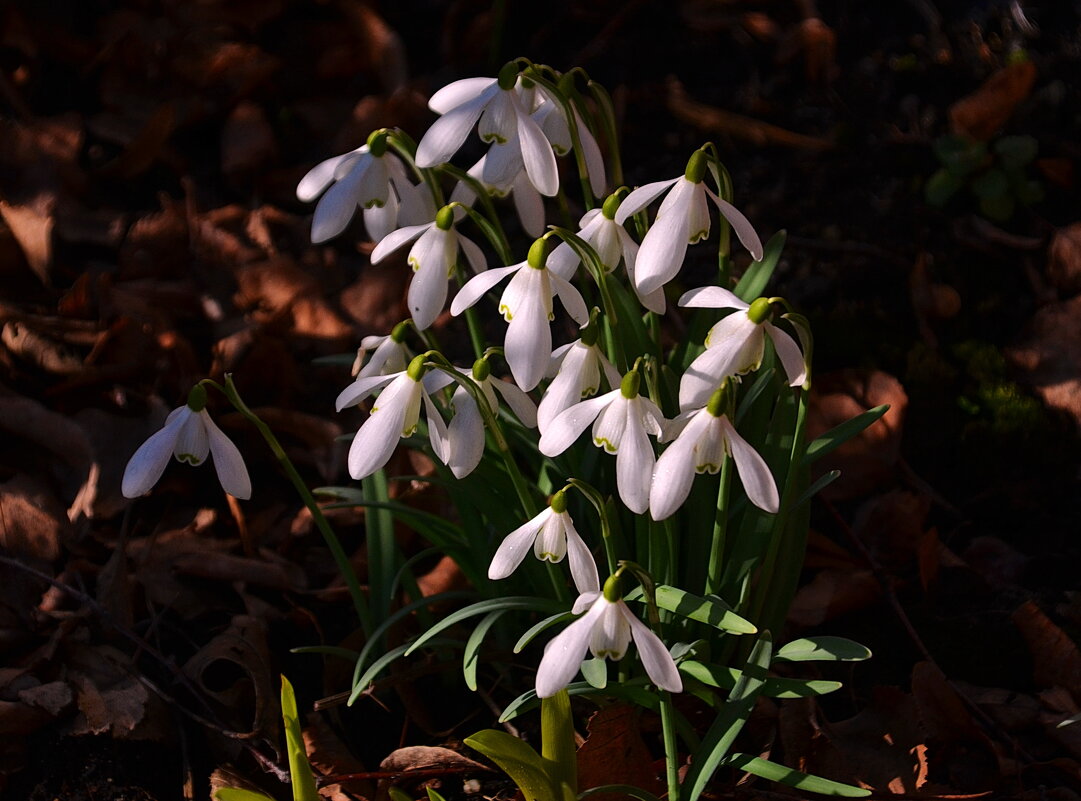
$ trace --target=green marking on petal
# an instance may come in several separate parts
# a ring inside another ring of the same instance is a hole
[[[618,452],[618,448],[605,438],[600,438],[594,437],[593,441],[596,446],[601,447],[608,453],[613,454]]]
[[[196,455],[188,453],[179,453],[175,455],[177,460],[184,463],[194,466],[199,466],[202,462]]]
[[[420,268],[420,264],[418,260],[414,257],[410,256],[407,261],[413,272],[418,272]]]
[[[695,244],[700,241],[704,240],[708,235],[708,229],[701,229],[701,230],[691,233],[689,240],[689,244]]]

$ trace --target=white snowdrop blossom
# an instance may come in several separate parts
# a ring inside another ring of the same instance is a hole
[[[416,429],[422,404],[425,408],[431,444],[436,456],[445,463],[446,426],[429,394],[447,385],[453,379],[438,370],[425,373],[424,356],[416,356],[405,370],[395,374],[360,377],[339,394],[335,404],[338,411],[358,403],[373,392],[382,389],[368,419],[361,426],[354,438],[347,459],[350,476],[355,479],[365,478],[386,465],[401,437],[410,436]]]
[[[418,145],[415,163],[422,168],[433,167],[449,161],[462,145],[475,124],[482,141],[499,144],[516,144],[530,182],[542,195],[555,196],[559,183],[557,166],[552,147],[537,123],[532,117],[519,85],[517,65],[512,62],[504,67],[497,78],[473,78],[456,81],[436,92],[429,101],[429,108],[443,115],[433,123]]]
[[[530,236],[539,237],[544,233],[545,217],[542,197],[527,177],[516,140],[506,144],[493,144],[487,153],[466,172],[480,183],[492,196],[500,198],[511,197],[523,228]],[[471,206],[476,198],[474,191],[466,182],[460,181],[451,194],[451,202]]]
[[[617,387],[621,379],[618,372],[596,345],[596,333],[588,330],[582,339],[556,349],[552,354],[548,375],[555,373],[555,377],[547,388],[537,410],[537,421],[542,434],[556,416],[584,398],[594,395],[600,388],[600,382],[602,371],[610,388]],[[592,341],[586,345],[586,338]]]
[[[351,371],[354,378],[363,378],[400,372],[404,370],[413,356],[409,349],[404,343],[406,323],[399,323],[392,331],[391,335],[371,335],[363,338]],[[371,355],[365,364],[364,361],[370,351]]]
[[[763,253],[762,244],[752,225],[733,205],[720,198],[705,185],[706,157],[704,151],[696,151],[689,161],[684,176],[648,184],[633,191],[623,200],[614,220],[621,225],[667,191],[653,224],[644,237],[638,254],[634,280],[639,293],[647,295],[671,280],[682,266],[688,244],[694,244],[708,236],[711,224],[706,197],[712,200],[754,259],[761,260]]]
[[[788,378],[790,386],[800,386],[806,381],[806,367],[802,352],[792,337],[769,322],[770,302],[763,297],[749,304],[722,287],[702,287],[683,294],[678,303],[682,307],[731,308],[737,310],[713,326],[705,339],[706,349],[689,365],[680,382],[679,401],[681,410],[686,411],[703,406],[724,379],[730,376],[737,376],[757,369],[763,359],[766,335],[770,338]]]
[[[472,241],[454,229],[454,208],[447,206],[438,212],[433,221],[425,224],[404,227],[390,233],[380,241],[371,254],[371,263],[377,263],[394,251],[411,241],[416,240],[409,252],[408,261],[414,272],[407,294],[408,309],[419,332],[429,328],[445,306],[448,292],[448,280],[452,277],[460,248],[475,273],[483,272],[487,265],[482,250]]]
[[[450,310],[455,317],[474,304],[489,290],[505,278],[512,276],[500,299],[499,310],[509,324],[504,344],[504,354],[516,383],[524,391],[532,390],[546,373],[552,350],[551,321],[554,317],[553,297],[558,296],[565,309],[579,325],[584,325],[588,318],[585,302],[576,288],[546,267],[547,241],[538,238],[531,247],[526,261],[506,267],[490,269],[470,279],[455,296]]]
[[[531,546],[537,559],[558,564],[567,555],[573,580],[579,593],[597,592],[600,588],[597,567],[592,555],[576,529],[566,507],[565,491],[561,490],[552,496],[549,507],[506,536],[494,555],[488,571],[489,579],[496,580],[508,577],[519,567]]]
[[[585,614],[567,627],[548,644],[538,669],[536,681],[536,693],[540,698],[550,697],[568,685],[577,673],[588,650],[597,658],[622,659],[633,638],[647,675],[658,688],[671,692],[682,692],[683,684],[673,658],[659,637],[634,615],[617,593],[608,591],[613,580],[609,579],[603,592],[586,592],[576,600],[572,612]]]
[[[387,153],[386,132],[378,131],[370,135],[368,143],[348,153],[325,160],[314,167],[301,179],[296,192],[298,199],[308,203],[320,197],[313,216],[311,238],[314,244],[326,242],[343,232],[353,217],[358,207],[363,209],[365,225],[371,240],[378,242],[400,223],[410,225],[432,218],[431,200],[410,181],[403,165],[398,158]]]
[[[463,478],[471,473],[479,464],[483,455],[485,443],[484,422],[476,400],[466,388],[458,385],[452,397],[454,414],[447,428],[447,437],[445,451],[445,462],[457,478]],[[512,383],[492,378],[489,365],[486,359],[478,359],[470,372],[471,377],[481,391],[493,413],[498,413],[500,397],[526,427],[532,428],[537,426],[537,407],[525,393]]]
[[[720,411],[724,396],[724,388],[716,390],[706,407],[680,415],[674,420],[672,428],[683,428],[657,460],[650,493],[650,513],[654,520],[662,520],[673,514],[687,500],[695,474],[718,473],[727,454],[733,458],[738,474],[750,501],[763,510],[775,514],[779,506],[779,497],[775,482],[765,461],[736,431],[726,415]]]
[[[144,442],[131,457],[126,467],[122,481],[122,494],[128,498],[135,498],[148,492],[160,479],[171,456],[184,463],[196,466],[202,464],[211,454],[217,475],[223,489],[229,494],[240,499],[248,499],[251,495],[251,485],[248,473],[240,452],[211,419],[205,408],[206,390],[197,385],[190,394],[188,404],[173,410],[167,418],[164,427]]]
[[[537,121],[557,156],[564,156],[571,152],[573,142],[566,115],[561,105],[557,102],[543,89],[539,89],[540,102],[532,114],[533,118]],[[603,195],[606,185],[606,173],[603,157],[595,138],[577,110],[572,106],[575,129],[581,146],[581,150],[593,194],[599,197]]]
[[[601,208],[587,211],[579,223],[580,229],[576,234],[594,249],[606,271],[612,272],[622,260],[635,293],[642,305],[651,311],[660,314],[665,313],[666,305],[663,287],[659,286],[649,292],[641,292],[635,279],[639,248],[622,224],[616,221],[620,201],[618,195],[610,195]],[[568,243],[561,243],[553,252],[549,259],[549,268],[569,280],[580,261],[578,254]]]
[[[546,456],[556,456],[571,446],[592,422],[592,441],[607,452],[616,454],[617,489],[624,504],[633,512],[641,514],[648,508],[650,483],[655,463],[655,455],[647,435],[661,436],[665,419],[656,404],[638,394],[639,374],[633,370],[623,377],[619,388],[598,397],[577,403],[556,416],[542,433],[538,449]]]

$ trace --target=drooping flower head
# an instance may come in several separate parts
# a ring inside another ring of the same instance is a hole
[[[555,196],[559,183],[557,166],[552,148],[523,99],[517,63],[509,62],[500,72],[498,78],[473,78],[456,81],[436,92],[429,101],[429,107],[442,115],[429,129],[417,146],[416,164],[421,168],[432,167],[449,161],[461,146],[476,123],[481,140],[489,143],[506,144],[516,142],[526,174],[532,184],[543,196]]]
[[[682,414],[673,421],[673,427],[681,429],[675,439],[657,460],[650,492],[650,513],[654,520],[662,520],[673,514],[687,500],[695,473],[718,473],[727,454],[731,456],[748,497],[756,506],[770,513],[778,512],[779,500],[776,485],[767,465],[760,455],[739,435],[723,410],[725,403],[725,385],[714,393],[706,407]]]
[[[181,462],[195,466],[202,464],[208,455],[212,455],[216,472],[223,489],[229,494],[241,499],[248,499],[251,495],[251,484],[241,453],[211,419],[206,410],[206,390],[199,384],[190,391],[187,404],[172,411],[167,418],[164,427],[140,446],[132,456],[126,467],[122,482],[122,494],[128,498],[135,498],[148,492],[159,480],[172,455]]]
[[[577,289],[546,267],[547,241],[541,237],[531,246],[527,260],[507,267],[490,269],[470,279],[455,296],[451,306],[452,314],[457,315],[475,303],[489,290],[506,277],[513,275],[500,299],[499,310],[509,324],[504,345],[504,353],[515,381],[521,389],[528,391],[534,388],[545,374],[552,351],[551,321],[554,317],[553,296],[558,296],[567,312],[582,326],[589,319],[585,303]]]
[[[406,368],[407,364],[414,356],[404,342],[408,326],[408,321],[403,321],[395,326],[389,335],[371,335],[363,338],[353,365],[352,374],[354,378],[364,378],[376,375],[383,375],[400,372]]]
[[[548,375],[556,374],[548,386],[537,410],[537,423],[543,435],[549,424],[563,411],[585,398],[593,395],[600,389],[602,371],[610,388],[618,387],[621,379],[618,372],[597,346],[598,324],[591,316],[590,322],[582,329],[582,337],[569,345],[562,346],[553,351]]]
[[[707,169],[707,153],[699,149],[690,157],[684,176],[648,184],[631,192],[619,207],[614,221],[621,225],[667,191],[653,224],[644,237],[637,258],[634,281],[640,295],[647,295],[670,281],[678,272],[684,260],[688,244],[694,244],[708,236],[711,224],[706,197],[712,200],[754,259],[761,260],[763,252],[761,242],[752,225],[741,212],[706,186],[704,180]]]
[[[403,165],[396,157],[388,153],[386,131],[380,130],[371,134],[367,143],[354,151],[323,161],[310,170],[299,182],[296,193],[299,200],[308,203],[320,197],[313,216],[311,238],[314,244],[326,242],[344,231],[353,217],[358,207],[364,210],[365,225],[372,240],[378,242],[400,224],[411,225],[431,219],[434,212],[430,198],[410,182]]]
[[[439,371],[426,371],[425,356],[421,355],[412,360],[406,370],[393,374],[359,378],[339,394],[335,404],[338,411],[355,404],[377,390],[382,389],[368,419],[361,426],[354,438],[348,454],[348,466],[351,477],[355,479],[365,478],[386,465],[401,437],[410,436],[416,430],[421,406],[425,408],[431,444],[437,458],[445,462],[446,427],[429,394],[447,385],[453,379]]]
[[[650,484],[656,457],[647,435],[661,436],[664,420],[663,415],[653,401],[639,395],[640,375],[633,369],[622,378],[619,388],[604,395],[577,403],[559,414],[542,434],[538,448],[545,456],[556,456],[571,446],[592,422],[592,441],[607,452],[616,454],[617,487],[621,500],[633,512],[640,514],[648,509]]]
[[[749,304],[722,287],[703,287],[684,293],[678,304],[685,307],[730,308],[737,310],[713,326],[705,339],[706,350],[693,361],[681,379],[679,394],[680,409],[686,411],[703,406],[725,378],[740,375],[757,369],[763,359],[766,335],[771,339],[791,386],[800,386],[806,379],[806,367],[802,352],[792,337],[769,322],[771,304],[767,298],[760,298]]]
[[[488,577],[493,580],[505,578],[515,571],[524,559],[531,546],[537,559],[554,563],[562,561],[565,556],[569,556],[570,571],[579,593],[596,592],[600,587],[596,564],[588,548],[577,531],[567,509],[565,490],[561,490],[551,497],[548,507],[529,521],[508,534],[498,548],[489,567]]]
[[[455,229],[455,212],[463,214],[460,208],[445,205],[435,216],[433,222],[401,228],[390,233],[380,241],[371,254],[371,263],[377,263],[408,242],[416,240],[408,255],[408,261],[414,272],[407,294],[408,309],[419,332],[427,329],[436,319],[445,305],[448,292],[448,281],[453,275],[459,249],[464,252],[467,260],[475,273],[483,272],[486,267],[484,255],[478,246]]]
[[[547,647],[537,672],[536,691],[540,698],[549,697],[565,687],[579,670],[587,651],[593,652],[594,657],[621,660],[633,639],[648,676],[658,688],[671,692],[682,692],[683,684],[672,656],[659,637],[634,615],[619,595],[618,576],[612,576],[605,583],[603,592],[586,592],[575,601],[572,611],[578,614],[586,612],[552,640]]]

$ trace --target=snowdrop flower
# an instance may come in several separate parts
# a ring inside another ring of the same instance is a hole
[[[539,89],[541,101],[532,115],[539,124],[557,156],[564,156],[571,152],[573,142],[567,118],[561,105],[551,98],[545,90]],[[581,150],[592,192],[597,198],[603,195],[606,184],[606,177],[604,160],[597,142],[589,128],[572,104],[574,124],[581,146]]]
[[[357,403],[375,391],[382,388],[368,419],[362,425],[355,436],[348,454],[348,467],[351,478],[364,479],[386,465],[401,437],[410,436],[416,429],[422,402],[425,407],[431,444],[437,458],[445,462],[446,427],[429,394],[447,385],[453,379],[441,372],[427,372],[424,363],[425,358],[422,354],[412,360],[406,370],[395,374],[370,376],[358,379],[339,394],[335,404],[338,411]]]
[[[442,115],[427,131],[417,148],[416,163],[420,168],[433,167],[446,162],[457,152],[476,123],[483,142],[505,144],[515,140],[530,182],[542,195],[555,196],[559,183],[557,166],[552,148],[536,121],[531,116],[518,87],[518,66],[511,61],[500,72],[498,78],[473,78],[456,81],[436,92],[429,101],[429,107]]]
[[[703,182],[707,166],[705,151],[699,150],[694,153],[688,162],[684,176],[648,184],[633,191],[625,198],[614,220],[621,225],[666,191],[670,190],[659,208],[655,221],[643,239],[636,263],[635,284],[640,294],[648,294],[669,281],[677,274],[683,262],[688,244],[693,244],[707,237],[711,228],[706,196],[713,201],[754,259],[761,260],[763,253],[761,242],[749,221],[735,207],[712,192]]]
[[[511,197],[523,228],[530,236],[539,237],[544,233],[545,217],[542,197],[530,181],[525,171],[516,139],[506,144],[493,144],[487,153],[467,171],[469,175],[481,183],[492,196],[500,198]],[[451,202],[471,206],[477,197],[472,189],[466,182],[459,182],[452,193]]]
[[[200,385],[196,385],[190,392],[187,404],[172,411],[167,418],[164,427],[140,446],[128,462],[122,481],[122,494],[128,498],[135,498],[148,492],[157,482],[163,473],[171,455],[179,461],[195,466],[202,464],[210,453],[222,488],[228,493],[239,499],[248,499],[251,495],[250,479],[240,452],[211,419],[205,409],[207,391]]]
[[[578,533],[568,512],[565,490],[561,490],[551,497],[550,506],[526,523],[508,534],[498,548],[489,567],[488,578],[494,580],[506,578],[519,567],[531,545],[536,558],[556,564],[569,554],[569,563],[572,577],[579,593],[597,592],[600,588],[597,567],[588,548]]]
[[[539,666],[536,681],[536,694],[542,698],[549,697],[565,687],[577,673],[588,649],[597,658],[622,659],[632,638],[647,674],[658,688],[671,692],[682,692],[682,681],[672,656],[659,637],[637,618],[619,596],[617,577],[613,576],[606,581],[603,592],[591,592],[580,595],[571,611],[584,615],[572,623],[549,643]]]
[[[355,379],[401,372],[406,368],[408,361],[414,357],[404,343],[408,321],[397,324],[389,335],[377,335],[367,336],[362,339],[351,373]],[[362,363],[370,350],[371,355],[366,364]]]
[[[770,300],[761,297],[749,304],[722,287],[702,287],[685,293],[679,300],[679,306],[709,308],[734,308],[736,312],[724,318],[712,327],[705,340],[706,350],[693,361],[681,379],[679,395],[680,409],[686,411],[704,405],[724,378],[749,372],[758,368],[763,357],[766,335],[770,338],[789,380],[790,386],[799,386],[806,381],[806,368],[802,352],[792,337],[769,322]]]
[[[618,195],[614,194],[608,197],[601,208],[588,211],[580,220],[577,235],[589,244],[596,252],[601,263],[608,272],[613,271],[622,259],[626,267],[631,284],[640,302],[651,311],[661,314],[667,309],[663,288],[659,286],[650,292],[641,293],[635,279],[639,248],[625,228],[616,219],[621,202]],[[562,243],[553,252],[549,259],[549,268],[569,280],[580,260],[574,249],[567,243]]]
[[[549,423],[539,442],[539,450],[546,456],[556,456],[572,445],[589,425],[593,422],[592,437],[594,444],[608,452],[616,454],[617,488],[621,499],[631,511],[640,514],[646,511],[649,501],[650,481],[655,463],[655,455],[647,435],[661,436],[664,419],[656,404],[638,394],[640,379],[638,370],[631,370],[623,378],[619,388],[599,397],[581,402],[565,410]]]
[[[485,443],[484,422],[476,401],[468,390],[461,386],[455,389],[452,401],[455,413],[447,429],[446,463],[457,478],[463,478],[471,473],[478,465],[483,455]],[[533,401],[514,384],[491,378],[489,361],[483,358],[476,361],[471,371],[471,377],[481,391],[493,413],[498,413],[500,397],[527,428],[534,428],[537,423],[537,408]]]
[[[303,202],[310,202],[321,196],[313,216],[311,239],[314,244],[326,242],[344,231],[359,207],[364,209],[365,226],[373,241],[379,241],[397,226],[399,220],[411,225],[432,218],[431,201],[411,183],[401,162],[387,153],[386,131],[380,130],[373,133],[366,144],[351,152],[323,161],[310,170],[299,182],[296,195]]]
[[[662,520],[674,513],[687,500],[695,473],[717,474],[726,455],[731,455],[750,502],[773,515],[778,511],[779,501],[776,485],[765,461],[736,431],[733,425],[722,411],[725,399],[725,390],[723,385],[713,395],[705,407],[679,416],[673,422],[682,429],[674,441],[657,460],[650,493],[650,513],[654,520]]]
[[[553,318],[553,296],[557,294],[570,316],[583,326],[589,317],[583,298],[577,289],[546,267],[547,241],[542,237],[532,244],[526,261],[506,267],[488,270],[470,279],[460,290],[452,302],[451,313],[456,316],[475,303],[489,290],[506,277],[513,275],[500,299],[499,310],[509,324],[504,345],[504,353],[515,381],[524,392],[533,389],[545,374],[552,350],[550,322]]]
[[[596,323],[592,321],[583,330],[582,337],[573,343],[556,349],[552,354],[549,374],[555,371],[555,377],[548,386],[537,410],[537,421],[542,434],[558,415],[583,399],[595,394],[600,389],[600,378],[603,371],[610,388],[618,386],[621,379],[618,372],[596,345],[597,331]]]
[[[408,242],[416,240],[408,255],[408,261],[414,272],[407,294],[407,301],[411,316],[418,330],[422,331],[431,326],[446,304],[448,281],[453,275],[459,249],[463,251],[474,272],[481,273],[486,267],[484,255],[476,244],[455,230],[455,208],[446,205],[435,216],[434,220],[426,224],[403,227],[390,233],[380,241],[371,254],[371,263],[377,263]]]

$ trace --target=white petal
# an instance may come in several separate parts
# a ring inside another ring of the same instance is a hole
[[[333,185],[322,197],[317,204],[313,217],[311,233],[311,241],[315,244],[325,242],[341,233],[348,225],[358,207],[359,190],[365,174],[374,160],[368,156],[360,159],[344,177]]]
[[[222,487],[229,494],[243,500],[251,498],[251,483],[244,461],[237,447],[219,428],[204,409],[199,413],[206,430],[215,469]]]
[[[556,456],[571,446],[595,419],[601,411],[621,395],[618,388],[607,394],[581,402],[563,411],[553,419],[543,433],[539,443],[539,449],[545,456]]]
[[[546,266],[552,273],[568,280],[573,274],[580,260],[573,248],[564,241],[553,249],[546,261]]]
[[[726,418],[721,422],[741,481],[750,501],[763,510],[775,514],[779,507],[779,499],[776,485],[767,465],[760,455],[739,435]]]
[[[791,336],[769,323],[765,321],[762,326],[771,339],[788,377],[790,386],[801,386],[806,380],[806,367],[803,355],[798,346]]]
[[[551,197],[557,194],[559,187],[558,167],[550,144],[534,120],[526,114],[519,112],[517,122],[518,132],[525,169],[533,186],[543,195]]]
[[[455,317],[473,305],[489,290],[502,280],[523,267],[525,263],[520,263],[512,266],[490,269],[480,273],[469,280],[457,293],[451,305],[451,312]]]
[[[629,400],[621,395],[599,413],[591,431],[591,438],[594,444],[602,448],[609,453],[618,453],[625,432],[627,428]]]
[[[485,186],[496,188],[502,194],[509,192],[517,176],[525,170],[516,132],[510,142],[503,144],[494,144],[489,150],[485,158],[479,163],[480,169],[477,176]]]
[[[443,87],[432,95],[429,101],[429,108],[439,114],[445,114],[453,109],[482,95],[485,91],[497,83],[497,79],[493,78],[476,77],[457,80]]]
[[[526,298],[519,304],[509,324],[504,344],[504,354],[515,381],[524,391],[532,390],[544,376],[552,348],[548,314],[543,297]],[[528,272],[539,272],[527,267]]]
[[[483,272],[487,269],[487,265],[485,257],[481,249],[470,239],[456,232],[455,233],[458,243],[464,253],[471,268],[475,274],[479,274]]]
[[[592,192],[595,196],[600,197],[604,194],[606,183],[605,164],[599,147],[591,132],[575,110],[574,115],[582,148],[582,152],[585,162]]]
[[[528,428],[537,427],[537,407],[533,400],[523,391],[518,387],[510,382],[498,380],[493,380],[489,383],[501,396],[520,421]]]
[[[358,204],[365,208],[384,205],[388,198],[390,175],[387,164],[396,163],[392,156],[385,155],[381,157],[371,157],[371,166],[365,171],[358,185]]]
[[[455,413],[447,429],[447,451],[445,461],[457,478],[463,478],[473,471],[479,464],[483,455],[485,442],[484,427],[482,418],[476,402],[466,389],[459,387],[454,394]]]
[[[616,458],[617,478],[617,486],[620,497],[628,508],[637,514],[642,514],[647,510],[650,496],[650,485],[656,458],[644,428],[635,419],[628,419],[627,426]],[[631,406],[635,406],[632,399]]]
[[[615,220],[618,224],[622,225],[632,216],[647,206],[679,180],[678,176],[672,179],[650,183],[633,190],[621,203],[616,213]]]
[[[652,479],[649,503],[650,513],[654,520],[662,520],[670,516],[683,505],[689,494],[695,473],[694,456],[695,445],[702,430],[709,422],[702,417],[710,415],[702,409],[693,414],[680,436],[663,452],[657,460]]]
[[[611,603],[603,601],[604,610],[593,628],[590,649],[597,658],[601,657],[619,660],[624,656],[631,641],[631,628],[621,613],[616,603]]]
[[[581,400],[582,396],[580,375],[582,362],[588,352],[584,345],[572,349],[565,359],[558,373],[546,390],[537,411],[537,420],[541,433],[545,433],[555,417]]]
[[[193,412],[179,429],[174,446],[174,456],[181,462],[192,465],[199,465],[203,463],[209,454],[209,439],[201,415]]]
[[[387,464],[401,436],[404,422],[414,400],[419,401],[420,385],[405,374],[401,374],[384,390],[375,409],[356,434],[350,448],[347,461],[351,477],[358,480],[367,477]]]
[[[360,149],[325,160],[316,165],[302,178],[297,187],[296,194],[298,199],[302,202],[310,202],[320,195],[336,178],[339,167],[347,165],[351,166],[360,156],[361,152],[367,152],[367,147]]]
[[[620,601],[618,605],[621,613],[628,623],[642,662],[648,676],[659,689],[677,693],[682,691],[683,685],[678,669],[670,653],[662,641],[631,612],[624,602]]]
[[[749,304],[741,299],[732,292],[719,286],[707,286],[693,289],[683,294],[677,302],[678,306],[689,308],[731,308],[745,310],[749,308]]]
[[[392,184],[399,197],[400,204],[397,224],[403,226],[419,225],[429,223],[435,219],[436,211],[431,193],[423,183],[414,185],[407,179],[392,178]]]
[[[545,223],[544,208],[541,195],[531,182],[526,173],[522,172],[514,181],[512,192],[512,196],[516,210],[522,225],[527,234],[535,238],[539,237],[544,233]]]
[[[382,261],[385,257],[405,244],[419,237],[427,230],[434,226],[430,223],[418,225],[408,226],[393,231],[379,241],[370,256],[370,262],[374,264]]]
[[[635,285],[639,293],[645,295],[654,291],[668,282],[678,273],[685,257],[688,241],[688,218],[678,210],[657,218],[653,226],[647,231],[637,255],[634,271]]]
[[[545,523],[555,513],[548,507],[539,514],[518,528],[508,534],[498,548],[489,567],[488,577],[493,580],[505,578],[511,574],[522,562],[532,545],[538,533]]]
[[[169,415],[163,428],[147,439],[134,453],[126,466],[122,482],[122,494],[127,498],[135,498],[148,492],[158,481],[163,473],[173,451],[180,430],[185,424],[191,414],[190,408],[185,405],[175,410]]]
[[[336,400],[336,409],[339,413],[345,408],[356,404],[375,391],[399,377],[402,373],[383,374],[364,376],[360,377],[340,393]]]
[[[410,262],[416,271],[410,283],[407,294],[407,305],[418,331],[423,331],[431,325],[442,311],[448,294],[448,244],[455,244],[449,233],[433,227],[417,241],[410,253]]]
[[[572,605],[572,613],[576,615],[581,614],[591,608],[597,600],[601,597],[602,593],[598,590],[594,591],[585,592],[579,595]]]
[[[568,560],[572,578],[579,593],[600,591],[600,585],[597,567],[592,555],[585,543],[577,532],[569,515],[565,513],[562,515],[566,534]]]
[[[740,241],[756,261],[760,261],[763,257],[764,250],[759,237],[751,224],[743,214],[731,204],[715,195],[712,191],[707,190],[722,214],[729,223]]]
[[[433,451],[438,459],[449,466],[449,434],[445,423],[436,406],[426,391],[422,391],[421,396],[423,400],[428,426],[429,438]]]
[[[418,167],[425,168],[432,167],[448,162],[461,146],[477,121],[492,96],[490,88],[473,99],[457,106],[446,113],[432,124],[418,145],[415,161]]]
[[[690,191],[690,199],[687,205],[686,210],[688,221],[688,243],[693,244],[707,238],[710,230],[710,217],[705,192],[705,185],[701,183],[690,185],[694,188]],[[666,202],[677,193],[673,192],[666,198]],[[663,208],[657,212],[659,218]]]
[[[516,105],[516,95],[514,90],[498,90],[492,97],[478,123],[478,134],[484,142],[503,144],[508,143],[517,136]]]
[[[595,622],[600,618],[607,604],[603,599],[598,599],[584,616],[572,623],[551,641],[547,647],[538,669],[536,680],[536,693],[541,698],[549,697],[565,687],[577,673],[588,649]]]
[[[733,338],[728,338],[716,346],[708,348],[689,365],[680,382],[679,397],[680,410],[685,411],[704,406],[725,377],[734,374],[733,366],[745,343]]]
[[[389,192],[386,201],[382,206],[366,208],[362,211],[365,227],[371,241],[378,243],[397,228],[399,205],[398,195],[394,192]]]
[[[549,278],[552,286],[570,316],[581,326],[585,325],[589,319],[589,313],[584,300],[578,290],[566,280],[549,270]]]

